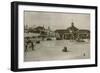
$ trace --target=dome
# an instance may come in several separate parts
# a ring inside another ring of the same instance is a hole
[[[76,32],[74,31],[80,30],[78,28],[74,26],[74,23],[72,22],[70,27],[67,28],[67,31],[72,32]]]

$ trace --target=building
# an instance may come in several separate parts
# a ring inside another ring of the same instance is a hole
[[[24,32],[28,34],[31,33],[32,34],[36,34],[36,35],[39,34],[39,36],[37,36],[38,38],[42,38],[43,40],[46,39],[51,39],[55,37],[55,32],[50,29],[50,27],[47,28],[47,29],[43,26],[38,26],[34,28],[32,28],[24,29]],[[36,37],[35,35],[33,37],[35,36]]]
[[[88,30],[83,29],[79,29],[76,27],[75,27],[73,22],[72,22],[70,27],[69,27],[66,29],[59,29],[55,30],[56,36],[56,38],[61,39],[73,40],[86,39],[90,39],[90,31]]]
[[[78,31],[78,38],[81,39],[90,39],[90,32],[91,31],[82,29]]]

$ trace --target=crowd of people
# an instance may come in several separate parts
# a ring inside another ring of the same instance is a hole
[[[32,38],[25,38],[24,41],[25,52],[28,51],[28,47],[32,48],[32,52],[34,50],[36,43],[36,41],[33,41]]]

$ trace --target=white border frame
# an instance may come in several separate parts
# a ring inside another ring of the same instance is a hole
[[[79,8],[81,9],[77,8],[66,8],[68,7],[64,8],[58,7],[54,7],[38,6],[31,6],[23,5],[19,5],[18,8],[18,36],[19,34],[18,39],[19,37],[18,42],[18,46],[19,44],[18,49],[18,68],[30,68],[43,67],[58,66],[67,66],[78,65],[95,64],[95,10],[91,9],[85,9]],[[24,46],[24,39],[23,41],[24,37],[24,33],[23,35],[24,31],[24,13],[23,15],[24,10],[33,11],[44,11],[48,12],[46,11],[55,12],[69,12],[73,13],[71,12],[76,13],[89,13],[90,15],[90,24],[91,36],[90,34],[91,38],[90,45],[91,50],[90,54],[91,58],[90,59],[74,60],[70,60],[64,61],[66,60],[62,61],[49,61],[33,62],[24,62],[24,48],[23,50]]]

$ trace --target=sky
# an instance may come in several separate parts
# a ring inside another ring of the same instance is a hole
[[[28,25],[29,27],[33,26],[31,27],[44,26],[46,28],[50,27],[52,30],[62,29],[66,29],[71,26],[71,23],[74,22],[74,26],[80,29],[90,29],[90,14],[86,14],[74,13],[66,13],[52,12],[41,12],[37,11],[39,12],[35,11],[24,11],[24,25]]]

